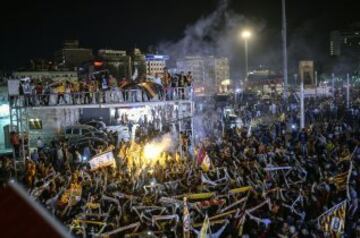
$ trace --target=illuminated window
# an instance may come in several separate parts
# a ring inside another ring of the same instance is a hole
[[[30,119],[29,122],[29,129],[33,130],[37,130],[42,129],[42,120],[38,119]]]

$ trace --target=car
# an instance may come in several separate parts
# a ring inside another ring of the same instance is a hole
[[[118,134],[118,140],[124,139],[122,140],[126,141],[129,141],[131,136],[131,131],[129,131],[129,127],[124,125],[115,125],[111,126],[107,126],[107,130],[110,131],[116,131]]]
[[[99,120],[91,120],[83,123],[82,124],[91,126],[99,130],[104,130],[106,129],[106,125],[103,121]]]
[[[65,139],[67,139],[86,136],[92,135],[97,132],[102,132],[93,127],[88,125],[73,125],[75,126],[71,126],[65,127],[64,131],[64,135]]]
[[[104,140],[109,141],[109,137],[107,133],[103,131],[99,130],[95,131],[91,131],[87,133],[86,133],[82,136],[89,137],[96,137]]]

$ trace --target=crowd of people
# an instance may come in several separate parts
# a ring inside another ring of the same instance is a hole
[[[114,151],[116,166],[91,171],[88,166],[75,159],[78,153],[69,151],[65,142],[52,144],[47,148],[38,148],[39,156],[27,160],[25,173],[22,178],[30,195],[45,206],[55,216],[76,236],[131,237],[322,237],[338,232],[343,237],[360,237],[359,200],[360,174],[360,114],[359,93],[352,93],[352,106],[348,109],[342,97],[331,98],[327,97],[305,99],[306,127],[299,129],[299,109],[296,104],[278,98],[264,101],[257,98],[253,101],[234,106],[236,113],[243,122],[241,127],[225,127],[226,119],[221,108],[208,107],[196,116],[200,123],[194,126],[194,133],[202,134],[195,146],[189,142],[189,136],[184,132],[179,140],[170,140],[175,147],[168,146],[152,163],[134,163],[134,157],[143,158],[145,145],[155,138],[161,138],[165,132],[155,131],[150,137],[146,133],[132,142],[110,143],[108,148],[89,148],[95,155],[105,151]],[[11,160],[2,160],[0,178],[8,178],[12,175]]]
[[[175,100],[190,99],[192,92],[192,77],[191,72],[186,73],[182,72],[172,75],[165,68],[163,76],[156,75],[148,78],[135,76],[131,79],[121,78],[123,79],[117,79],[111,75],[106,74],[98,75],[91,75],[84,79],[78,80],[62,80],[52,82],[48,80],[34,80],[27,78],[20,80],[19,87],[19,96],[15,95],[11,97],[11,101],[12,105],[37,106],[55,105],[64,104],[83,104],[133,102],[149,101],[154,100]]]

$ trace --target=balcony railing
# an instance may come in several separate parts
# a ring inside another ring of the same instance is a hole
[[[132,89],[124,90],[114,89],[106,91],[88,92],[66,93],[35,94],[28,94],[13,96],[9,97],[11,107],[40,107],[66,105],[79,105],[112,104],[124,103],[147,102],[177,101],[182,100],[192,100],[192,93],[193,95],[192,87],[178,87],[174,88],[170,88],[165,90],[158,91],[158,94],[152,95],[140,89]]]

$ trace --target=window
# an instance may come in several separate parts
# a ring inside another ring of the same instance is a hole
[[[42,129],[42,120],[38,119],[30,119],[29,122],[29,129],[33,130],[37,130]]]
[[[69,129],[66,129],[65,134],[71,134],[71,128],[67,128]]]
[[[72,134],[77,135],[81,134],[80,133],[80,129],[79,128],[75,128],[72,130]]]
[[[82,135],[90,134],[90,131],[87,129],[83,129],[82,131]]]

